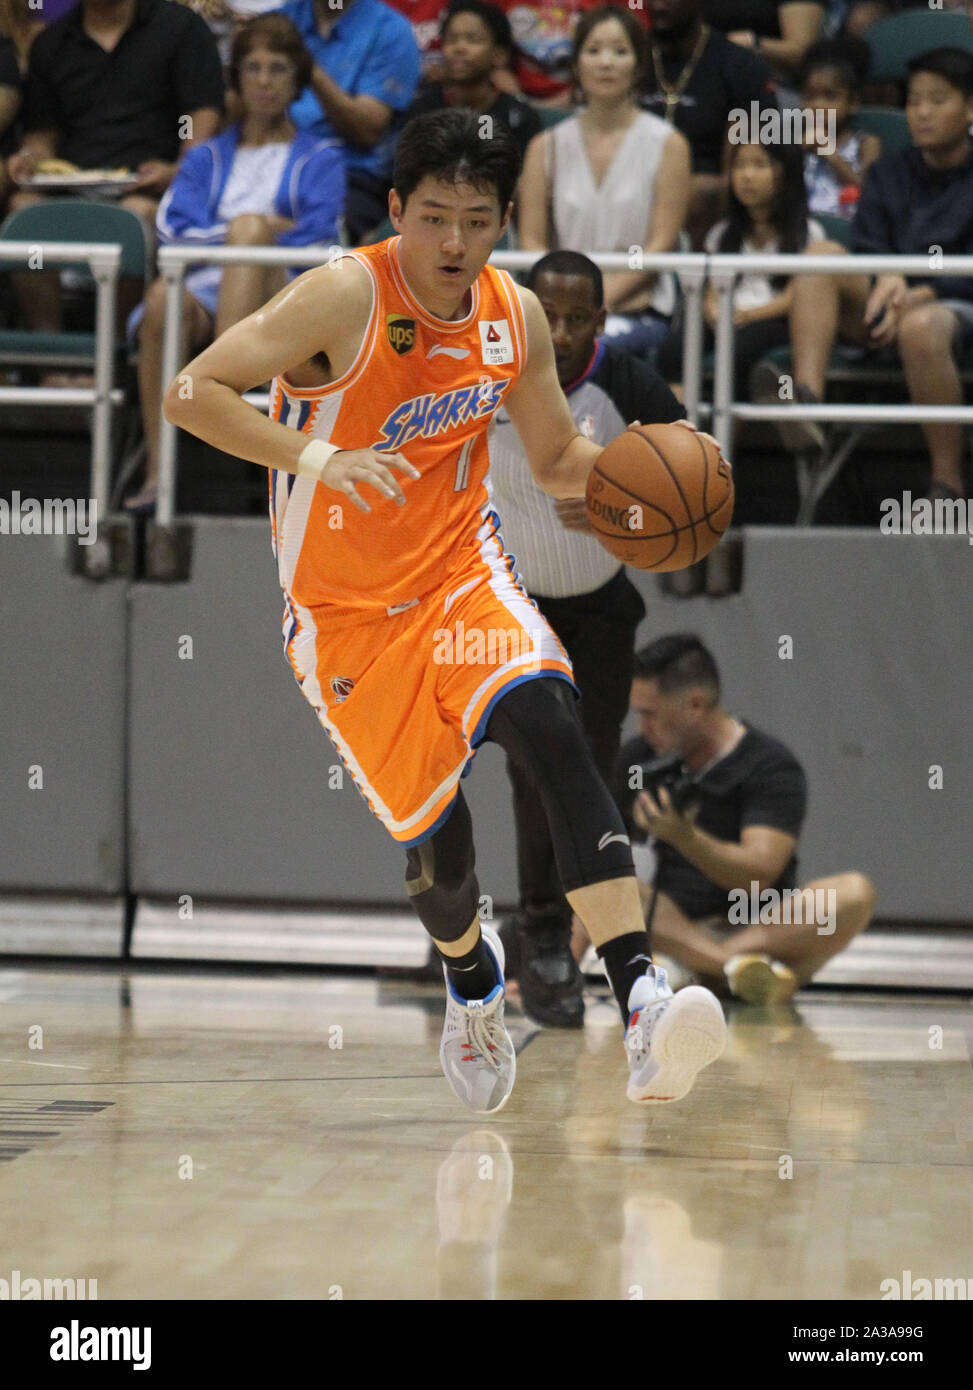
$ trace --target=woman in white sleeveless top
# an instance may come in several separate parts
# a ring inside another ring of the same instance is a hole
[[[676,251],[687,214],[691,183],[689,145],[684,136],[659,118],[638,109],[638,92],[646,59],[645,31],[627,9],[606,6],[582,14],[574,34],[573,71],[584,102],[580,112],[536,136],[528,148],[520,186],[519,243],[524,250],[570,249],[581,252],[624,251],[637,266],[637,252]],[[674,277],[635,269],[605,274],[605,301],[609,312],[603,336],[614,344],[651,360],[666,336],[675,303]]]

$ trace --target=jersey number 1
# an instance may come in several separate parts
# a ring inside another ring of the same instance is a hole
[[[475,437],[470,437],[463,445],[458,455],[454,493],[463,490],[467,487],[469,480],[469,461]]]

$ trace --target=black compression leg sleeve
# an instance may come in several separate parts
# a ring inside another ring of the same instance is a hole
[[[487,724],[487,737],[503,748],[513,762],[535,782],[547,816],[561,883],[565,892],[610,879],[635,876],[630,845],[619,811],[597,769],[576,710],[574,693],[568,683],[555,677],[538,677],[513,688],[499,700]]]
[[[479,903],[479,888],[476,876],[471,816],[463,794],[459,792],[449,817],[430,838],[407,850],[406,886],[411,902],[427,931],[434,940],[449,942],[462,938],[476,917]]]

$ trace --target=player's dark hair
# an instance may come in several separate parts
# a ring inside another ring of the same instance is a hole
[[[575,251],[559,249],[548,253],[535,262],[527,275],[527,287],[533,290],[540,275],[546,273],[557,275],[583,277],[591,281],[596,309],[600,309],[604,303],[603,276],[598,266],[585,255]]]
[[[440,21],[440,36],[443,37],[450,22],[455,16],[468,13],[480,19],[490,32],[494,43],[508,54],[512,54],[514,49],[514,41],[510,22],[505,12],[482,0],[453,0]]]
[[[229,64],[228,85],[238,93],[240,89],[240,68],[251,51],[262,47],[272,53],[279,53],[290,60],[294,68],[295,96],[299,95],[311,82],[313,61],[295,25],[285,16],[279,13],[267,13],[254,16],[241,26],[233,39]]]
[[[720,679],[715,660],[695,633],[673,633],[659,637],[635,653],[633,674],[636,679],[655,679],[661,692],[668,695],[694,687],[701,687],[709,693],[714,705],[720,698]]]
[[[868,79],[871,62],[871,54],[867,43],[860,37],[850,34],[817,41],[807,49],[797,76],[797,87],[801,91],[813,72],[823,69],[831,69],[837,73],[842,84],[853,97],[860,95],[860,89]]]
[[[940,76],[952,86],[962,92],[965,97],[973,96],[973,55],[962,49],[954,47],[941,47],[916,56],[908,62],[907,68],[909,79],[920,73],[929,73]]]
[[[505,212],[512,198],[521,167],[520,149],[502,123],[491,121],[484,134],[483,117],[469,110],[457,108],[426,113],[409,120],[399,137],[394,158],[393,185],[404,205],[423,178],[430,176],[445,183],[470,185],[481,192],[493,191],[498,196],[501,215]]]
[[[802,253],[807,243],[808,231],[808,215],[803,152],[800,147],[789,143],[767,144],[754,141],[778,168],[780,177],[770,212],[770,221],[777,234],[779,254]],[[722,232],[717,249],[725,253],[739,253],[752,225],[750,212],[739,200],[734,191],[731,177],[727,210],[727,225]],[[740,151],[749,146],[743,143],[730,145],[729,164],[730,170]],[[772,277],[774,289],[783,289],[787,283],[787,277]]]
[[[597,8],[583,11],[574,29],[571,62],[576,84],[580,92],[578,77],[578,65],[581,51],[591,32],[600,24],[608,20],[617,20],[625,31],[636,57],[636,67],[633,80],[635,91],[640,89],[647,72],[649,60],[649,49],[646,31],[630,10],[620,5],[604,4]]]

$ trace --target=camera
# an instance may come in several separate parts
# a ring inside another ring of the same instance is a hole
[[[640,765],[642,786],[658,804],[660,788],[668,792],[674,808],[682,815],[688,814],[699,802],[699,793],[693,778],[679,754],[671,754],[646,761]]]

